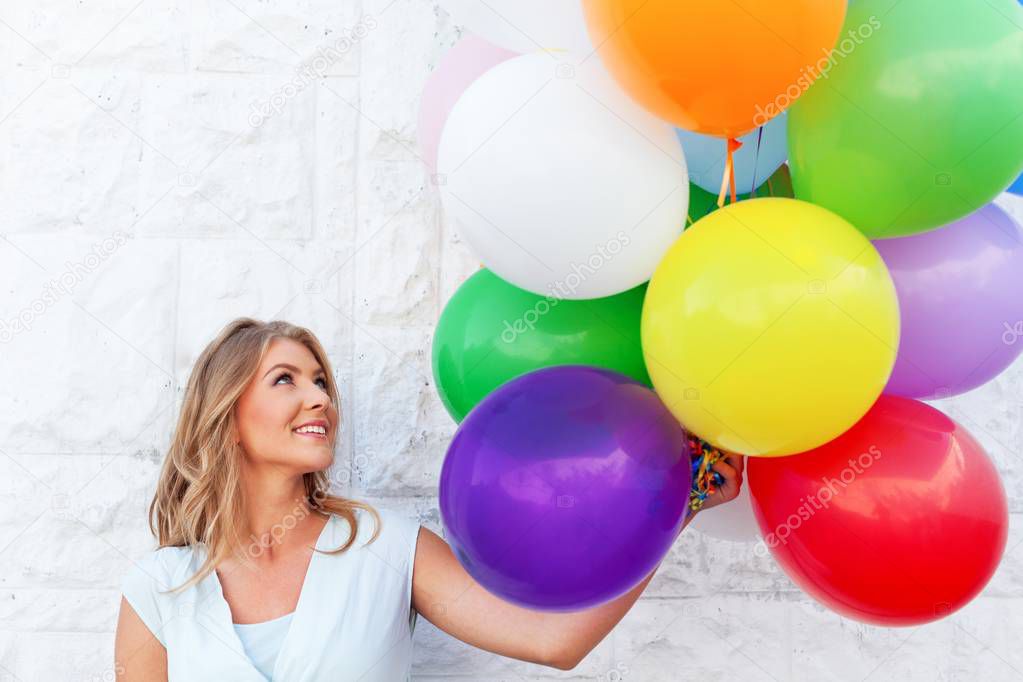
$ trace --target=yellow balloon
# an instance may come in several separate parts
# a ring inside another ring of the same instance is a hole
[[[781,456],[810,450],[837,437],[860,419],[881,394],[894,366],[899,337],[899,309],[893,281],[879,253],[862,233],[836,214],[810,203],[788,198],[761,198],[737,202],[698,220],[670,247],[648,285],[642,316],[641,337],[646,366],[659,396],[685,428],[721,449],[753,456]]]

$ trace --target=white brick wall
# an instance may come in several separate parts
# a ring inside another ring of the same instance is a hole
[[[105,0],[98,2],[0,0],[0,321],[23,316],[32,324],[0,349],[0,680],[112,680],[112,644],[121,575],[152,544],[143,519],[187,374],[200,348],[234,315],[287,319],[313,328],[329,350],[341,377],[346,418],[339,468],[353,472],[349,494],[414,514],[439,531],[435,489],[442,456],[454,429],[431,385],[428,342],[444,301],[479,264],[441,220],[438,201],[414,152],[418,95],[429,72],[459,36],[444,12],[424,0]],[[1013,529],[1008,552],[993,583],[973,604],[938,625],[891,631],[844,621],[804,597],[771,562],[745,546],[710,540],[693,531],[682,537],[640,603],[577,670],[563,674],[469,649],[420,620],[416,661],[417,679],[760,680],[1006,680],[1022,678],[1023,542],[1023,364],[1018,364],[994,383],[941,406],[980,437],[997,461],[1011,499]],[[295,72],[369,14],[377,25],[311,81]],[[253,103],[277,101],[280,111],[256,121]],[[1003,199],[1022,218],[1020,201]]]

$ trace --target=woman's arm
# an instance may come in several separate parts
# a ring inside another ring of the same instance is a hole
[[[473,579],[458,562],[449,546],[433,532],[424,528],[420,531],[413,575],[413,607],[441,630],[473,646],[505,656],[570,671],[605,637],[630,609],[650,582],[657,568],[630,591],[614,600],[584,611],[565,613],[534,611],[509,603],[490,593]],[[737,495],[741,482],[741,457],[731,456],[713,467],[726,478],[726,483],[705,502],[704,509],[729,501]],[[683,530],[695,515],[690,515],[682,526]]]
[[[150,631],[125,598],[122,596],[115,638],[114,667],[116,680],[126,682],[158,682],[167,680],[167,663],[166,650],[160,642]]]

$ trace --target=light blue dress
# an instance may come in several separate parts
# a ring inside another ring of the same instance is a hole
[[[234,624],[234,628],[242,642],[244,650],[258,670],[269,680],[272,676],[274,666],[282,643],[290,628],[293,612],[278,618],[263,622],[248,624]]]
[[[275,680],[290,682],[392,682],[410,679],[412,640],[417,614],[411,605],[412,574],[420,524],[390,510],[378,509],[383,523],[380,535],[372,544],[366,544],[374,531],[374,519],[367,513],[357,509],[359,533],[354,546],[340,554],[313,553],[295,610],[284,623],[268,622],[271,628],[239,635],[215,571],[189,589],[174,595],[163,592],[195,574],[205,555],[205,546],[161,548],[144,556],[124,577],[123,593],[130,605],[167,650],[168,682],[201,682],[205,681],[264,682]],[[331,516],[317,541],[317,550],[333,549],[345,543],[351,530],[343,517]]]

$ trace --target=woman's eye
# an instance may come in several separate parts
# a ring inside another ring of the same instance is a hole
[[[328,391],[328,387],[326,378],[321,377],[316,380],[324,391]],[[292,377],[290,373],[283,373],[274,381],[275,385],[279,383],[280,381],[286,377],[290,380]]]

